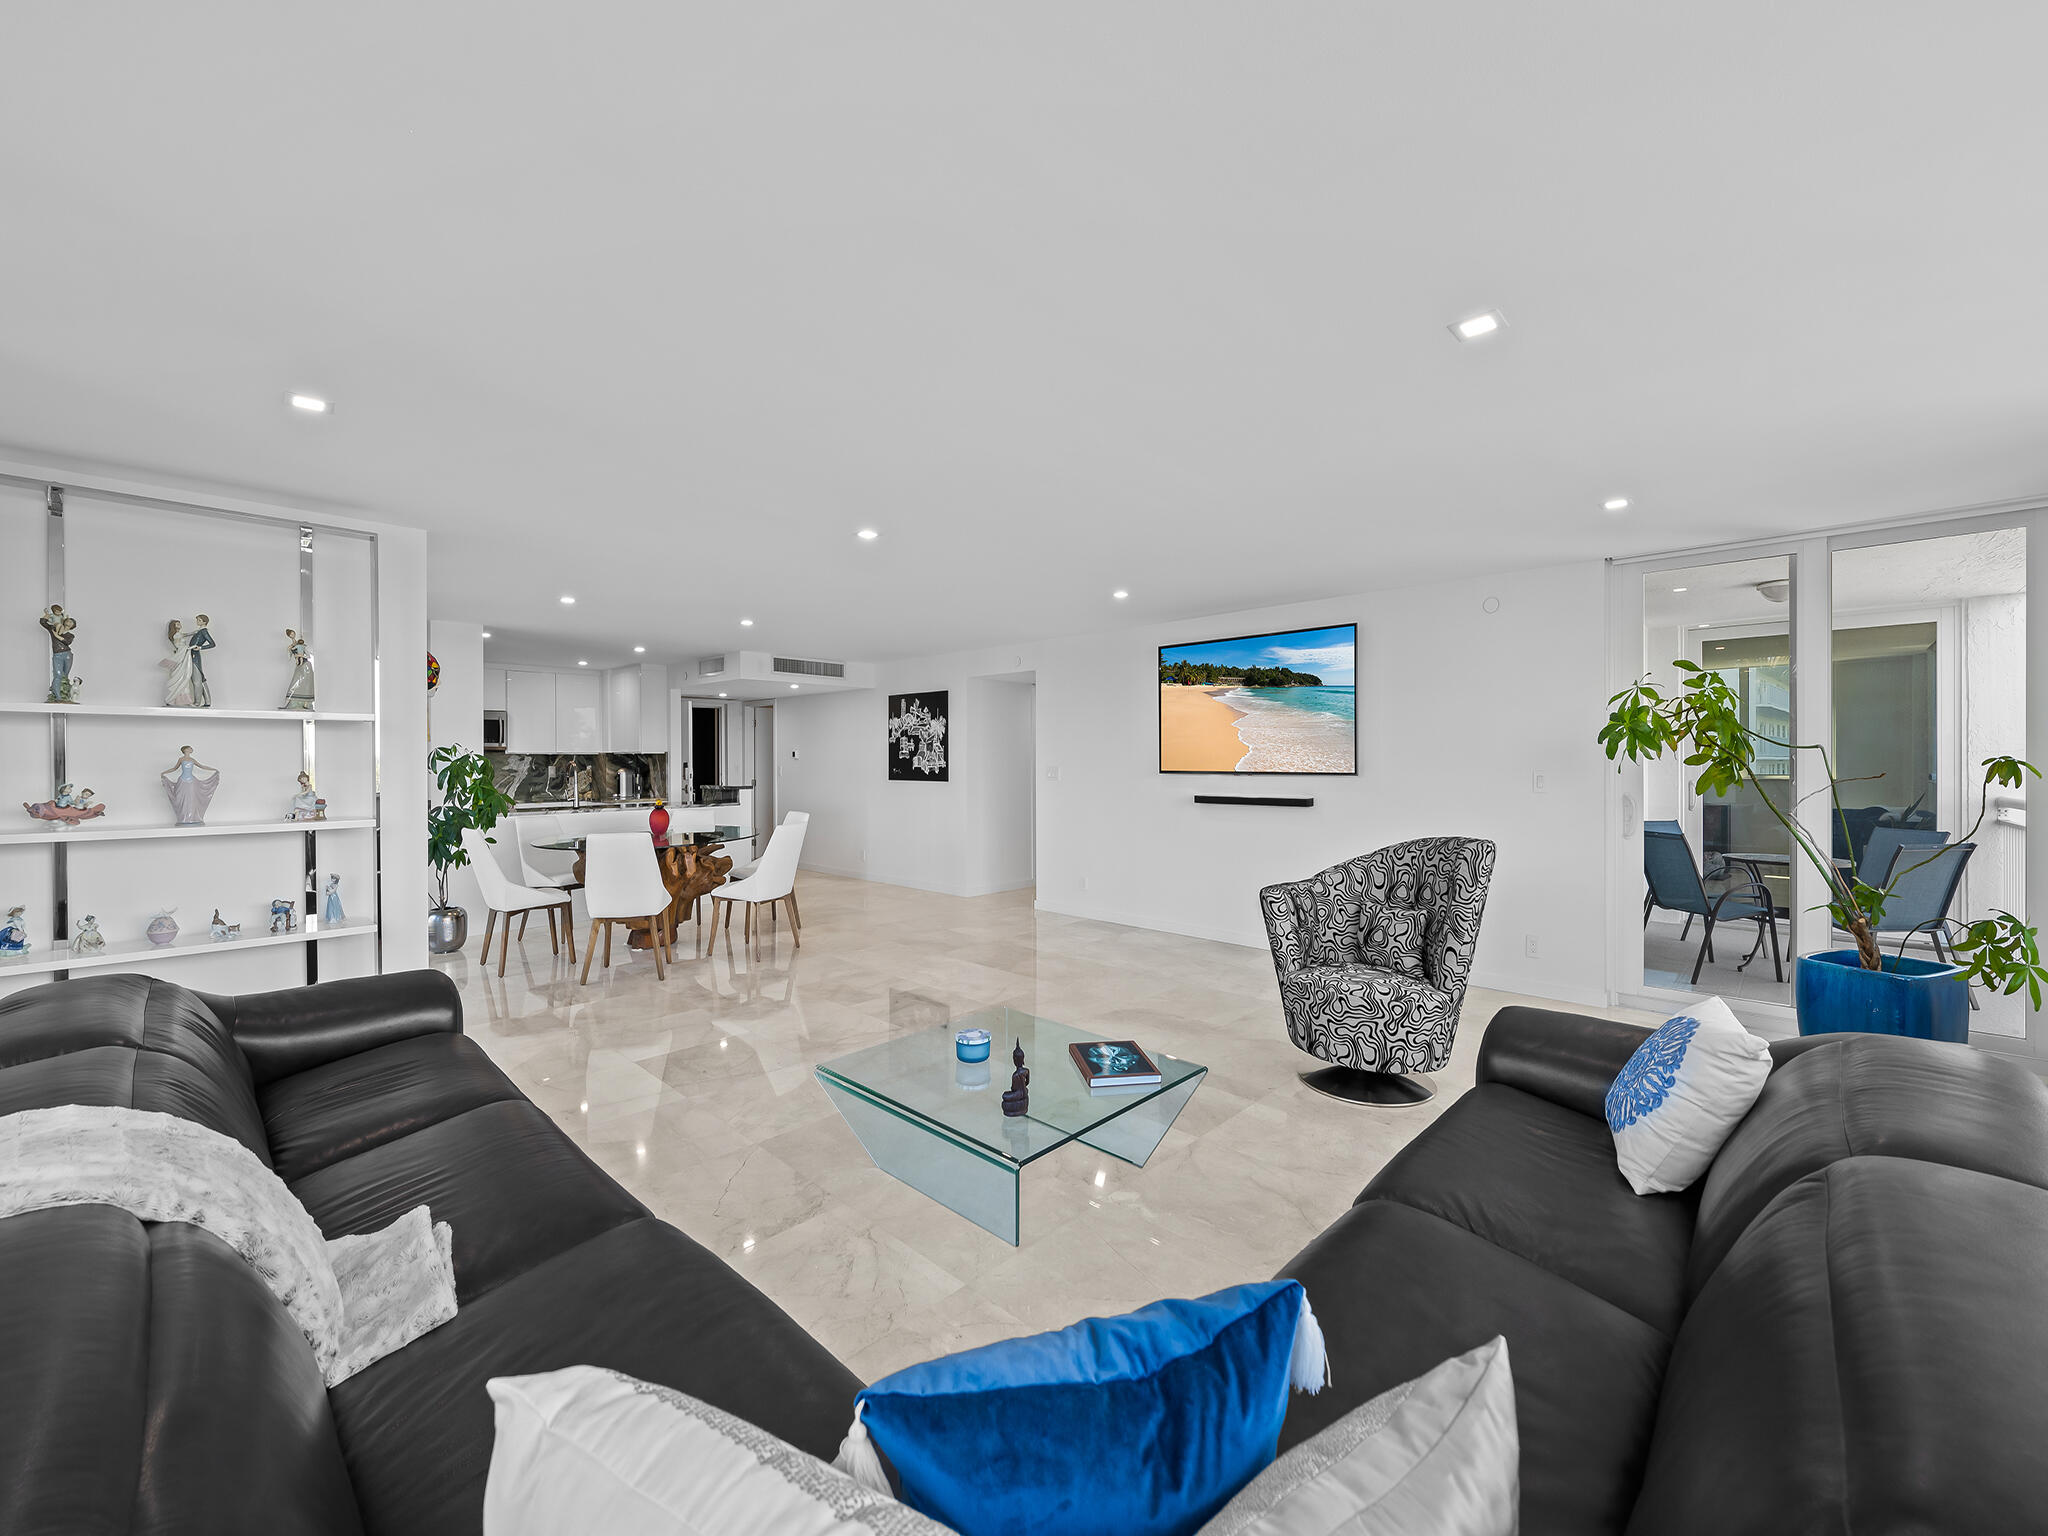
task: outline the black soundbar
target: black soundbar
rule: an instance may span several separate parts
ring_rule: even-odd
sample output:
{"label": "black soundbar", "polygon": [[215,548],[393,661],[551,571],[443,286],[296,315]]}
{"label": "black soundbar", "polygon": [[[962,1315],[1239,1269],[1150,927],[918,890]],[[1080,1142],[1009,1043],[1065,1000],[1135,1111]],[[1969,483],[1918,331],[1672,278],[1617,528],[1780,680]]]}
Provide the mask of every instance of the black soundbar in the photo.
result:
{"label": "black soundbar", "polygon": [[1196,804],[1222,804],[1291,807],[1308,808],[1316,804],[1312,797],[1250,796],[1196,794],[1193,798]]}

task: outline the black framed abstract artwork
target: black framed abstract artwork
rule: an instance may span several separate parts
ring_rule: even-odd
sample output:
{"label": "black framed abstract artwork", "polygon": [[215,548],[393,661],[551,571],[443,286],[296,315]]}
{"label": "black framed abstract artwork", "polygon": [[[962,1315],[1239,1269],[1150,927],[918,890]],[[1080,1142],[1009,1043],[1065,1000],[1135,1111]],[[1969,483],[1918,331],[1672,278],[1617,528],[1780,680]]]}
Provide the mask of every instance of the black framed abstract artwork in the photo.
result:
{"label": "black framed abstract artwork", "polygon": [[888,777],[892,780],[939,782],[949,781],[949,692],[943,691],[888,696]]}

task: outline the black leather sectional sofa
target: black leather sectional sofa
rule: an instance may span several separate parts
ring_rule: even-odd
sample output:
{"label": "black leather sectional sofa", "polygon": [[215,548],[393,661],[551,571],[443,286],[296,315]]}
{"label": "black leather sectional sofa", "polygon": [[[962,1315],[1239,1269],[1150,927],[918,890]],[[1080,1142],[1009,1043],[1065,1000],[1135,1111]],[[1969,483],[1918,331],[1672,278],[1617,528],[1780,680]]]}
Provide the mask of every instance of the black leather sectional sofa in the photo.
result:
{"label": "black leather sectional sofa", "polygon": [[[1635,1197],[1618,1176],[1599,1107],[1608,1083],[1644,1032],[1574,1015],[1511,1008],[1489,1026],[1475,1088],[1389,1165],[1345,1215],[1284,1270],[1307,1284],[1330,1344],[1335,1386],[1294,1402],[1282,1444],[1302,1440],[1360,1401],[1500,1332],[1510,1339],[1523,1436],[1525,1533],[2010,1532],[2041,1530],[2048,1479],[2048,1090],[2033,1076],[1962,1048],[1842,1035],[1786,1045],[1765,1094],[1701,1185],[1684,1196]],[[0,999],[0,1114],[57,1103],[119,1104],[183,1115],[238,1138],[277,1169],[331,1235],[374,1229],[422,1200],[454,1228],[460,1316],[329,1392],[284,1311],[230,1250],[200,1230],[85,1206],[0,1219],[0,1532],[178,1532],[401,1536],[476,1531],[493,1432],[485,1379],[590,1361],[684,1389],[826,1457],[834,1453],[859,1382],[746,1280],[625,1194],[463,1037],[455,988],[425,971],[231,999],[128,976],[66,982]]]}

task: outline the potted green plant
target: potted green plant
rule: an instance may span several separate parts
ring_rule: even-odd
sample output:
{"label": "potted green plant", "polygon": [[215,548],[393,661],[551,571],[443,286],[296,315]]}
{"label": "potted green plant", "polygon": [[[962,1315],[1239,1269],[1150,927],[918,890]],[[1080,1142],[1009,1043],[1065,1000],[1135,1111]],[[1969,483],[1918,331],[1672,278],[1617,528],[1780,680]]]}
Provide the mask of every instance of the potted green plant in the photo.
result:
{"label": "potted green plant", "polygon": [[[1610,714],[1598,738],[1610,760],[1651,761],[1670,751],[1685,751],[1684,765],[1698,770],[1697,794],[1725,794],[1746,783],[1829,886],[1828,913],[1854,941],[1854,949],[1806,956],[1797,961],[1795,996],[1801,1034],[1860,1029],[1967,1040],[1968,986],[1974,982],[2007,995],[2025,989],[2037,1010],[2048,971],[2041,963],[2036,929],[2003,909],[1968,925],[1953,948],[1965,963],[1951,965],[1905,957],[1903,936],[1896,955],[1882,953],[1876,929],[1901,878],[1944,852],[1909,850],[1883,887],[1873,887],[1842,867],[1786,807],[1778,806],[1754,772],[1756,743],[1765,739],[1744,723],[1739,701],[1725,679],[1711,669],[1683,660],[1672,663],[1682,678],[1677,690],[1662,689],[1643,678],[1609,698]],[[1992,785],[2020,788],[2036,767],[2009,755],[1987,758],[1978,817],[1960,841],[1970,841],[1984,821]],[[1817,751],[1827,774],[1832,813],[1848,836],[1838,779],[1825,746],[1794,743],[1792,751]]]}
{"label": "potted green plant", "polygon": [[428,852],[435,879],[435,903],[429,913],[429,949],[436,954],[460,951],[467,937],[466,910],[450,904],[448,884],[451,871],[470,862],[462,834],[471,829],[487,835],[514,802],[498,788],[489,758],[453,744],[433,750],[428,764],[441,797],[428,813]]}

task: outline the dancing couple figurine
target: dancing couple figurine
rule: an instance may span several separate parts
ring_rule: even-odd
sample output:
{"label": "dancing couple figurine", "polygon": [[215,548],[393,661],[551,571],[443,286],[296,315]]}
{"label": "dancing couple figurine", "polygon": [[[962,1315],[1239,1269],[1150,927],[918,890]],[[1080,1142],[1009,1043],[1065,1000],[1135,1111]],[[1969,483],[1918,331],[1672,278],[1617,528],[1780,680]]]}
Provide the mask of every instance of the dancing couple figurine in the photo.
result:
{"label": "dancing couple figurine", "polygon": [[202,652],[215,648],[216,643],[210,632],[208,614],[197,614],[193,627],[188,629],[182,620],[169,621],[166,641],[169,653],[159,664],[166,669],[165,702],[169,707],[208,708],[211,704],[211,692],[204,672]]}
{"label": "dancing couple figurine", "polygon": [[313,664],[308,643],[296,629],[287,628],[284,632],[292,665],[292,670],[285,701],[280,707],[285,710],[298,711],[312,711],[315,707],[315,688]]}

